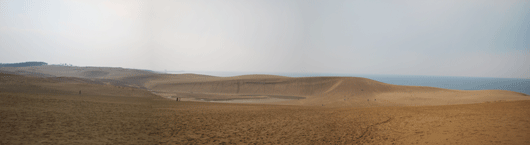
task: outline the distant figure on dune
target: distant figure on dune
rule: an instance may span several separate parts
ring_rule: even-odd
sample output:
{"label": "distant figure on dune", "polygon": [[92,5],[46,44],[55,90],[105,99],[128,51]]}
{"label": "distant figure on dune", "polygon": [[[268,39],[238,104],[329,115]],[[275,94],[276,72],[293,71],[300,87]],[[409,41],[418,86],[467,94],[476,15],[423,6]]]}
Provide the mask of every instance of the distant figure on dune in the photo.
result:
{"label": "distant figure on dune", "polygon": [[79,94],[81,94],[81,90],[80,89]]}

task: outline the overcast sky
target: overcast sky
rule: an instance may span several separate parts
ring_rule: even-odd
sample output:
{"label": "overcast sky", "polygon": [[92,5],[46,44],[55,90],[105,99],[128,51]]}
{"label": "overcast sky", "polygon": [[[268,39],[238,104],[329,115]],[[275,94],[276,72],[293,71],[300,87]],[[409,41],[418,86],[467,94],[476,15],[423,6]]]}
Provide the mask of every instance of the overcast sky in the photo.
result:
{"label": "overcast sky", "polygon": [[47,1],[43,0],[0,0],[0,63],[7,63],[29,61],[44,61],[52,64],[67,63],[79,66],[106,66],[157,70],[224,71],[319,73],[381,74],[525,78],[530,78],[530,1],[526,0],[407,0],[385,1],[372,0],[360,1],[254,0],[126,1],[68,0]]}

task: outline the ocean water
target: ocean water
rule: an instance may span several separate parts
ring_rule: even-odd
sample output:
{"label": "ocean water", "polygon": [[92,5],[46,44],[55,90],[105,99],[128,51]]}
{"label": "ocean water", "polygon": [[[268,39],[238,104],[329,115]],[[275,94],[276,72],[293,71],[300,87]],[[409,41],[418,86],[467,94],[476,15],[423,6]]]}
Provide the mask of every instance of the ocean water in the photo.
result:
{"label": "ocean water", "polygon": [[362,77],[390,84],[398,85],[417,86],[425,86],[449,89],[462,90],[506,90],[523,93],[529,95],[530,95],[530,79],[502,78],[471,77],[461,77],[439,76],[416,76],[394,75],[377,75],[355,74],[343,74],[321,73],[270,73],[248,72],[175,72],[175,74],[187,73],[191,73],[225,77],[230,76],[234,76],[250,74],[267,74],[294,77],[305,77],[328,76],[355,77]]}

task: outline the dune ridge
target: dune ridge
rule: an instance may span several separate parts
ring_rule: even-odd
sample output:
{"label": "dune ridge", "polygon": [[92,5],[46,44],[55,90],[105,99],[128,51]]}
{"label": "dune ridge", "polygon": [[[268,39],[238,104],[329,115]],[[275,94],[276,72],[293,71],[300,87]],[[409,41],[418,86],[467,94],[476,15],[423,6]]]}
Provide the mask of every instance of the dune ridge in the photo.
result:
{"label": "dune ridge", "polygon": [[404,106],[427,105],[440,105],[463,104],[479,103],[504,100],[529,100],[530,98],[524,94],[510,91],[500,90],[477,90],[469,91],[444,89],[440,88],[416,86],[403,86],[388,84],[364,78],[352,77],[302,77],[298,78],[277,76],[251,75],[231,77],[207,77],[189,74],[187,75],[166,75],[165,77],[146,83],[147,88],[160,92],[164,92],[186,98],[230,98],[235,96],[248,95],[279,95],[305,97],[306,99],[289,100],[275,104],[322,106],[356,106],[360,107],[375,106]]}

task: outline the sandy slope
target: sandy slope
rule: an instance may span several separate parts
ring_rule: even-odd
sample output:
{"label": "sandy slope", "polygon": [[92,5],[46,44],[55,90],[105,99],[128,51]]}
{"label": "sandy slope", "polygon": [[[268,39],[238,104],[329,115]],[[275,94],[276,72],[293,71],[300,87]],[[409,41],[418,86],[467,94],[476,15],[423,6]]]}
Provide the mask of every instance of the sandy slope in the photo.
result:
{"label": "sandy slope", "polygon": [[[482,144],[530,144],[530,100],[495,102],[474,104],[412,107],[339,107],[239,104],[174,101],[158,97],[145,90],[135,88],[96,84],[88,84],[78,80],[27,77],[14,75],[0,74],[0,144]],[[329,82],[329,87],[312,93],[331,92],[340,88],[342,84],[348,84],[347,79],[336,87],[333,79],[321,78],[318,82]],[[375,89],[363,87],[363,91]],[[306,84],[316,83],[309,79]],[[419,88],[426,91],[432,88]],[[336,88],[328,92],[329,88]],[[82,94],[77,93],[82,89]],[[392,90],[392,86],[386,89]]]}
{"label": "sandy slope", "polygon": [[472,91],[452,90],[430,87],[402,86],[387,84],[364,78],[348,77],[308,77],[296,78],[266,75],[250,75],[234,77],[218,77],[186,74],[184,75],[167,75],[146,81],[145,86],[154,91],[164,93],[170,97],[192,98],[205,100],[218,99],[229,99],[254,98],[251,96],[270,96],[279,95],[306,98],[274,103],[272,104],[280,104],[318,106],[329,106],[342,107],[346,106],[357,107],[380,106],[402,106],[466,104],[487,102],[503,100],[530,100],[529,96],[517,92],[498,90],[488,90]]}

